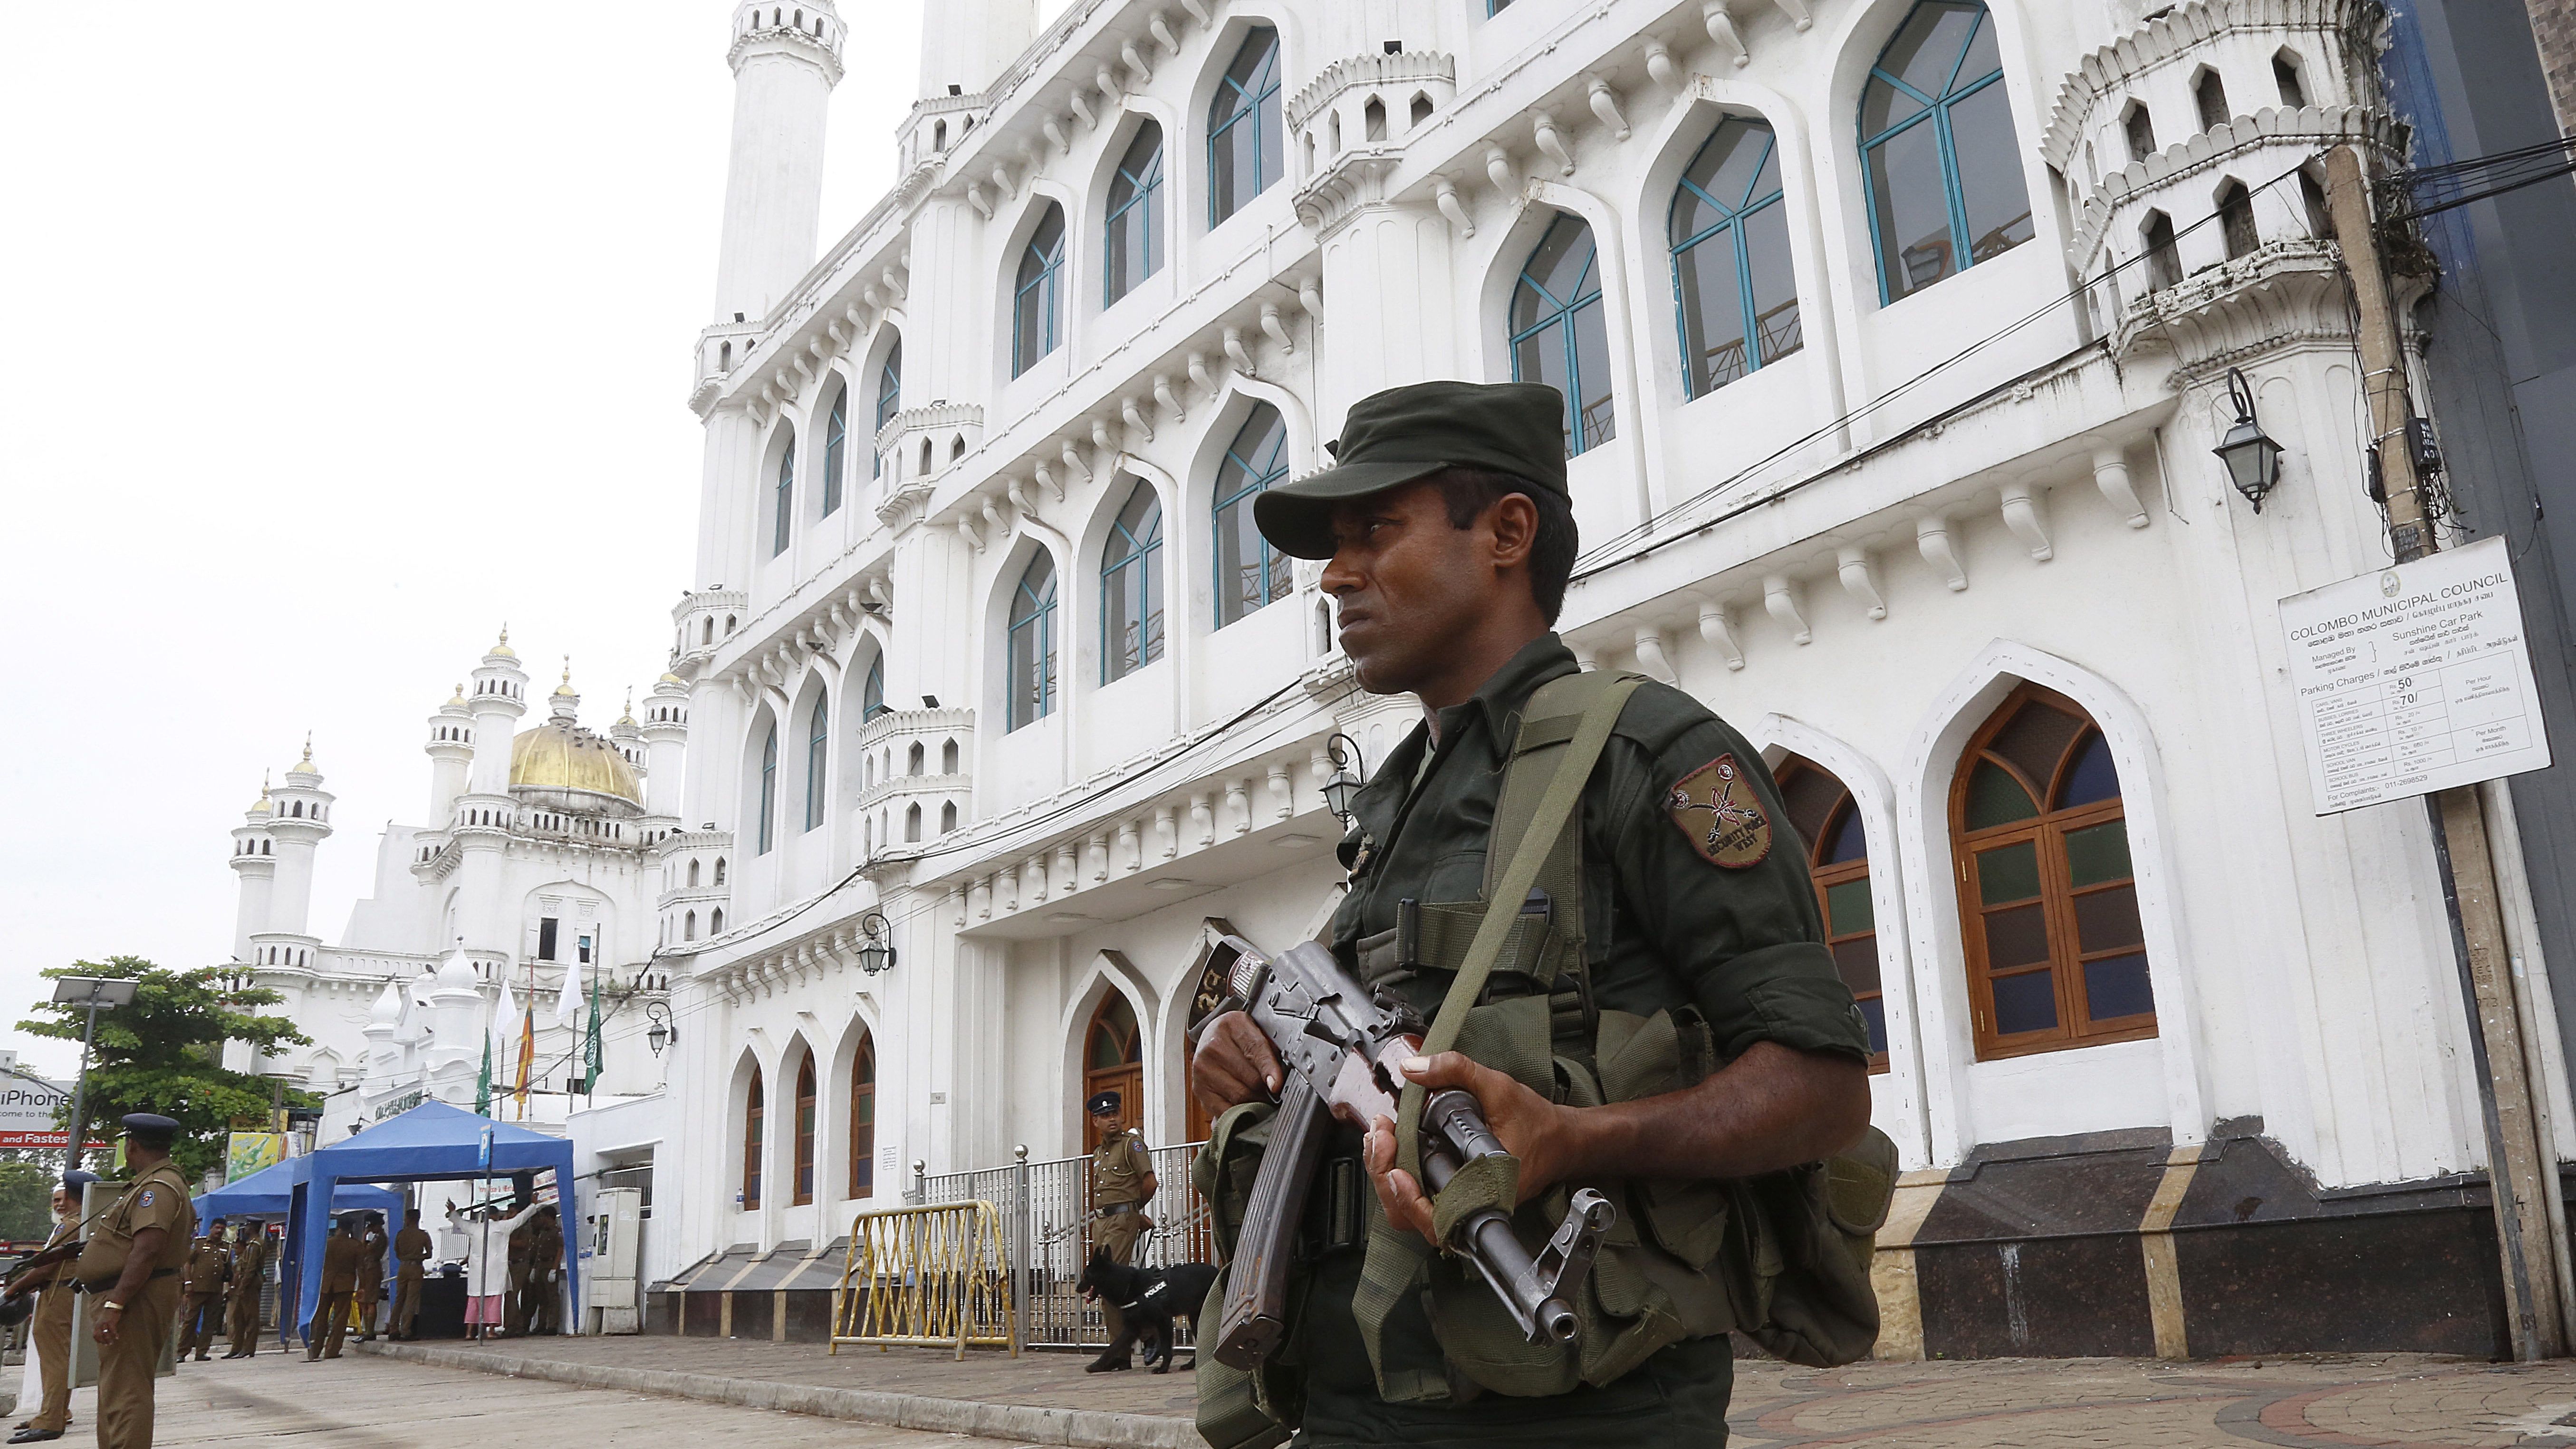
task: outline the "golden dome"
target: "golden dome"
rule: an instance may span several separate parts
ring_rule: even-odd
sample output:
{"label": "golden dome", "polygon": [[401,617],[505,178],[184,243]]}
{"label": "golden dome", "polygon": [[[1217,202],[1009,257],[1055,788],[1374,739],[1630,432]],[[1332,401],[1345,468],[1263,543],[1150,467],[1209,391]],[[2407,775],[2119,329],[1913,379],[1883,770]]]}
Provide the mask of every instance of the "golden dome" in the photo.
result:
{"label": "golden dome", "polygon": [[500,632],[498,641],[488,653],[493,656],[513,659],[517,658],[516,652],[509,647],[506,624]]}
{"label": "golden dome", "polygon": [[674,673],[667,672],[661,677],[659,682],[678,684],[687,683]]}
{"label": "golden dome", "polygon": [[554,697],[561,698],[571,697],[577,698],[576,692],[570,684],[569,656],[566,656],[562,679],[558,687],[553,693]]}
{"label": "golden dome", "polygon": [[641,785],[633,767],[612,742],[560,720],[550,720],[545,724],[518,734],[513,743],[509,782],[511,786],[578,791],[615,797],[641,805]]}

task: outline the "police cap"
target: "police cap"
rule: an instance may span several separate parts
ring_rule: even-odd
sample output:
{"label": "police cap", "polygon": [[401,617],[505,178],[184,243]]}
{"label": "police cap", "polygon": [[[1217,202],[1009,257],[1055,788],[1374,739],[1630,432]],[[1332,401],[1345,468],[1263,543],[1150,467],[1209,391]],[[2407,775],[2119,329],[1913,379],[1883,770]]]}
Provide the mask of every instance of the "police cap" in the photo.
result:
{"label": "police cap", "polygon": [[1120,1111],[1122,1100],[1121,1096],[1116,1090],[1105,1090],[1095,1094],[1088,1099],[1087,1110],[1091,1115],[1115,1115]]}
{"label": "police cap", "polygon": [[121,1118],[124,1135],[135,1144],[147,1147],[167,1148],[180,1130],[180,1124],[170,1117],[149,1113],[130,1113]]}

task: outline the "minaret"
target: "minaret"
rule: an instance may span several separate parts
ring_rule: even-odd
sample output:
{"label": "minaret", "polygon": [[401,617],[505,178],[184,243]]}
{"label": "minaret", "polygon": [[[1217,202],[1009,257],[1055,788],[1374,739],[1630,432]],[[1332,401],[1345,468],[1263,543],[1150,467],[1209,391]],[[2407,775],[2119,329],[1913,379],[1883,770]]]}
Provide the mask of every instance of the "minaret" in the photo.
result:
{"label": "minaret", "polygon": [[737,81],[714,318],[720,324],[763,317],[811,265],[817,254],[828,98],[843,74],[840,58],[845,31],[831,0],[739,4],[734,16],[728,59]]}
{"label": "minaret", "polygon": [[404,1007],[401,983],[390,976],[372,1006],[369,1023],[361,1032],[368,1041],[365,1076],[378,1088],[401,1072],[403,1048],[398,1039]]}
{"label": "minaret", "polygon": [[446,957],[423,994],[428,1006],[428,1041],[421,1051],[423,1074],[432,1093],[451,1103],[470,1102],[474,1082],[481,1065],[482,1038],[485,1031],[483,986],[473,963],[462,949]]}
{"label": "minaret", "polygon": [[236,960],[251,961],[251,937],[268,930],[276,862],[275,840],[269,828],[273,814],[270,790],[265,779],[259,796],[244,814],[244,825],[231,832],[235,847],[230,863],[238,878],[237,924],[233,954]]}
{"label": "minaret", "polygon": [[550,697],[549,706],[549,721],[571,726],[577,723],[580,697],[571,685],[568,655],[565,660],[561,681]]}
{"label": "minaret", "polygon": [[683,803],[682,791],[689,708],[689,688],[676,674],[667,673],[653,687],[639,731],[646,747],[646,816],[677,826]]}
{"label": "minaret", "polygon": [[314,863],[318,844],[332,833],[327,816],[334,797],[321,789],[322,776],[313,763],[309,736],[301,760],[287,771],[285,786],[272,794],[268,831],[275,841],[277,865],[266,932],[306,937]]}
{"label": "minaret", "polygon": [[451,821],[457,800],[466,792],[473,749],[474,720],[465,696],[463,683],[457,684],[453,697],[429,719],[430,732],[424,750],[433,760],[430,812],[426,821],[434,828],[443,828]]}
{"label": "minaret", "polygon": [[924,12],[919,98],[929,100],[957,93],[971,95],[983,91],[1033,42],[1039,30],[1037,0],[936,0]]}
{"label": "minaret", "polygon": [[630,687],[621,717],[607,731],[607,737],[641,777],[649,767],[641,728],[633,713],[632,692]]}
{"label": "minaret", "polygon": [[508,645],[506,629],[475,671],[466,705],[472,721],[469,787],[471,794],[506,800],[511,753],[517,719],[525,713],[526,674],[518,667],[518,657]]}

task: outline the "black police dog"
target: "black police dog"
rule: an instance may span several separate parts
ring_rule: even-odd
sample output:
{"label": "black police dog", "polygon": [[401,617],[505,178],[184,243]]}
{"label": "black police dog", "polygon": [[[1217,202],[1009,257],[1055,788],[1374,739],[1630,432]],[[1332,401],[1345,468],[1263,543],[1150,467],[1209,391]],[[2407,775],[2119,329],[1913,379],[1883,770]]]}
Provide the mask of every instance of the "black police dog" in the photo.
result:
{"label": "black police dog", "polygon": [[[1189,1263],[1166,1268],[1133,1268],[1113,1263],[1104,1249],[1095,1249],[1076,1285],[1085,1301],[1105,1301],[1122,1310],[1126,1330],[1093,1365],[1095,1369],[1128,1367],[1127,1353],[1139,1340],[1146,1346],[1145,1361],[1158,1375],[1171,1369],[1174,1319],[1188,1319],[1196,1331],[1200,1312],[1219,1270],[1206,1263]],[[1196,1347],[1188,1369],[1196,1370],[1198,1357]]]}

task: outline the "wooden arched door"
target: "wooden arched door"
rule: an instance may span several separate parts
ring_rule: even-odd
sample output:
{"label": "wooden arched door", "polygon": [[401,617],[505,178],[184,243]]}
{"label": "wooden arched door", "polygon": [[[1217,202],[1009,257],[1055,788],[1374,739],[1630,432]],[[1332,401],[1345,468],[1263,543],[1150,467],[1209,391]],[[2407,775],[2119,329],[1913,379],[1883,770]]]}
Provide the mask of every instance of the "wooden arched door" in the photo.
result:
{"label": "wooden arched door", "polygon": [[[1141,1124],[1143,1062],[1140,1031],[1134,1010],[1123,994],[1113,989],[1105,992],[1086,1029],[1083,1054],[1084,1070],[1082,1095],[1086,1103],[1094,1094],[1106,1090],[1118,1091],[1122,1102],[1117,1127],[1132,1127]],[[1103,1134],[1100,1121],[1084,1110],[1084,1151],[1095,1150]]]}

